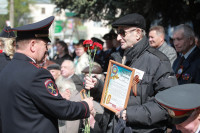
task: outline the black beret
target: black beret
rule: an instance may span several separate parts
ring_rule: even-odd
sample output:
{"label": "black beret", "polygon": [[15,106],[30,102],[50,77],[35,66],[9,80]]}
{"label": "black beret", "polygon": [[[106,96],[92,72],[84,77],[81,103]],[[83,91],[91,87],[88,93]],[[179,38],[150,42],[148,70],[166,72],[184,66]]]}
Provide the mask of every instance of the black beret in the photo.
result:
{"label": "black beret", "polygon": [[167,108],[170,115],[173,119],[173,124],[177,124],[181,123],[187,119],[190,116],[191,112],[200,107],[200,102],[199,98],[200,90],[200,85],[198,84],[183,84],[185,85],[181,85],[175,86],[160,92],[155,96],[155,98],[159,104],[160,103],[163,107]]}
{"label": "black beret", "polygon": [[105,40],[112,40],[112,35],[109,33],[108,33],[104,35],[103,38]]}
{"label": "black beret", "polygon": [[49,28],[53,22],[54,18],[54,16],[50,16],[52,17],[49,17],[45,19],[35,23],[26,25],[20,27],[14,28],[11,30],[17,31],[17,38],[15,39],[20,40],[32,38],[39,38],[44,40],[48,42],[51,42],[49,38],[48,39],[49,33]]}
{"label": "black beret", "polygon": [[83,46],[83,42],[86,40],[83,39],[81,39],[77,42],[79,43],[73,43],[74,46]]}
{"label": "black beret", "polygon": [[90,39],[94,42],[97,42],[101,44],[103,47],[104,42],[101,40],[95,37],[93,37]]}
{"label": "black beret", "polygon": [[0,32],[0,37],[7,38],[14,38],[15,36],[14,32],[12,31],[10,26],[5,26],[1,33]]}
{"label": "black beret", "polygon": [[110,40],[118,38],[117,37],[117,35],[113,29],[111,29],[109,33],[105,34],[103,37],[104,40]]}
{"label": "black beret", "polygon": [[[96,65],[94,65],[93,68],[92,72],[90,73],[95,74],[102,74],[102,68],[100,66]],[[81,71],[83,72],[81,73],[89,73],[89,66],[87,67]]]}
{"label": "black beret", "polygon": [[131,13],[133,14],[128,14],[118,19],[113,23],[112,22],[112,27],[115,28],[117,28],[119,26],[126,26],[137,27],[145,30],[146,28],[146,24],[145,20],[143,16],[137,13]]}
{"label": "black beret", "polygon": [[52,64],[48,66],[47,69],[48,70],[60,70],[61,68],[59,64]]}

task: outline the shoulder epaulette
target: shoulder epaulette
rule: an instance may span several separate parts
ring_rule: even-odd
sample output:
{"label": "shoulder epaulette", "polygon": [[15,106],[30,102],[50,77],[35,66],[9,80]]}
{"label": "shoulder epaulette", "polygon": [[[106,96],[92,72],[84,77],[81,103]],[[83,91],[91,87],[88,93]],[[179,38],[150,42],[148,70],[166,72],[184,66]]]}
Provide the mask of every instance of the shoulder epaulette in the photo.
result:
{"label": "shoulder epaulette", "polygon": [[150,47],[146,50],[148,51],[159,58],[160,60],[164,61],[165,60],[169,60],[166,55],[161,52],[160,51],[155,49],[155,48]]}
{"label": "shoulder epaulette", "polygon": [[29,63],[30,63],[36,67],[38,68],[42,68],[42,67],[35,63],[30,61]]}

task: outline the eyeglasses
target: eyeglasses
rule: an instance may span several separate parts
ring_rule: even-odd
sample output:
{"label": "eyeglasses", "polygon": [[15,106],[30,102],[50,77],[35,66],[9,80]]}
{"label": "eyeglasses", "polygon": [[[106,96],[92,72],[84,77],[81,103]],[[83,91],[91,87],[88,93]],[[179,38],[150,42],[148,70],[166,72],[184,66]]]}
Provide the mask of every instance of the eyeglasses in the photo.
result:
{"label": "eyeglasses", "polygon": [[117,34],[123,37],[125,37],[126,36],[128,32],[135,31],[137,29],[131,29],[133,30],[126,31],[123,29],[119,29],[118,31],[117,29]]}

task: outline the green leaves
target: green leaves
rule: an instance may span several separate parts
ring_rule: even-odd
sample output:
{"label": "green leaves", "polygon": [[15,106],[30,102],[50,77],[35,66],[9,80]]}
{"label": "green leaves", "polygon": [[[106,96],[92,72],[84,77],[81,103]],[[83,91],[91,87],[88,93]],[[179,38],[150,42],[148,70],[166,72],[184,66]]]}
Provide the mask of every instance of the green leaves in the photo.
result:
{"label": "green leaves", "polygon": [[77,16],[83,19],[88,19],[96,21],[103,20],[108,20],[108,24],[113,22],[117,18],[126,14],[136,12],[141,14],[145,17],[147,25],[148,30],[151,24],[151,23],[155,21],[155,20],[159,20],[158,24],[163,26],[166,27],[169,25],[173,26],[190,21],[193,22],[194,26],[194,31],[195,29],[198,34],[200,31],[200,24],[199,26],[200,20],[200,10],[199,12],[200,6],[200,0],[57,0],[56,3],[57,7],[61,8],[68,9],[75,12]]}

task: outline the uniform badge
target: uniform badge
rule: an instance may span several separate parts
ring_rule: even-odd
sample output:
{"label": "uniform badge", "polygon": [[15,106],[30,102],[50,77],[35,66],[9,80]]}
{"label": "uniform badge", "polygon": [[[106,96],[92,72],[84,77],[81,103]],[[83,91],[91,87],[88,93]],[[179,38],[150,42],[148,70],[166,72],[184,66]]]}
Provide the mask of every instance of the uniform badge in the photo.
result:
{"label": "uniform badge", "polygon": [[51,79],[47,79],[44,84],[45,84],[46,87],[49,93],[54,96],[58,96],[58,90],[56,86],[52,80]]}

